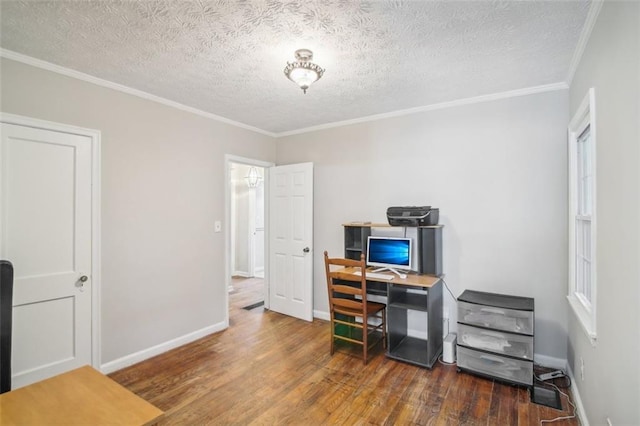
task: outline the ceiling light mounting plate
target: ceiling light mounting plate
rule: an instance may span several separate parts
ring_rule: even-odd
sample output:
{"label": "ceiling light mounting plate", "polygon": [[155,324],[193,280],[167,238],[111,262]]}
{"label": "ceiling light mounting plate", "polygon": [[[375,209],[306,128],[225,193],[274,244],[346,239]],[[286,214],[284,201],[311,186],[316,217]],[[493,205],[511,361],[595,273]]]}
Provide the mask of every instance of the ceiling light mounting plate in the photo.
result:
{"label": "ceiling light mounting plate", "polygon": [[306,62],[311,61],[313,58],[313,53],[311,50],[307,49],[299,49],[295,51],[295,57],[297,61],[301,61]]}

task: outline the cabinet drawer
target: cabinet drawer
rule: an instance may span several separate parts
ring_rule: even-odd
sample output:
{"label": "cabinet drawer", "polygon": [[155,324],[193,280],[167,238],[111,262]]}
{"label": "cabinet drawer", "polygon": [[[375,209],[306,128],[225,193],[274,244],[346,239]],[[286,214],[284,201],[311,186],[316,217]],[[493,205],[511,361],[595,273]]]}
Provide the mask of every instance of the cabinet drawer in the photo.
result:
{"label": "cabinet drawer", "polygon": [[528,360],[533,360],[533,337],[522,335],[490,330],[459,324],[458,327],[458,343],[467,347],[489,351],[494,353],[507,355]]}
{"label": "cabinet drawer", "polygon": [[458,346],[457,349],[457,363],[458,367],[471,371],[517,383],[528,385],[533,385],[533,361],[518,360],[497,355],[489,354]]}
{"label": "cabinet drawer", "polygon": [[534,315],[533,311],[522,311],[475,304],[458,301],[458,321],[466,324],[475,325],[510,332],[529,335],[533,335]]}

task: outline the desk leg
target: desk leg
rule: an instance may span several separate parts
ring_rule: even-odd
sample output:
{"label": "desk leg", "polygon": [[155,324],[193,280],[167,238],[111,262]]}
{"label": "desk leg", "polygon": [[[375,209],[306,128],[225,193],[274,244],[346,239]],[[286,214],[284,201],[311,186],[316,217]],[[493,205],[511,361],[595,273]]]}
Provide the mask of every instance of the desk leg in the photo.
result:
{"label": "desk leg", "polygon": [[429,289],[427,298],[428,320],[428,340],[427,349],[429,362],[428,366],[431,368],[438,358],[442,351],[443,337],[443,284],[441,279],[436,284]]}

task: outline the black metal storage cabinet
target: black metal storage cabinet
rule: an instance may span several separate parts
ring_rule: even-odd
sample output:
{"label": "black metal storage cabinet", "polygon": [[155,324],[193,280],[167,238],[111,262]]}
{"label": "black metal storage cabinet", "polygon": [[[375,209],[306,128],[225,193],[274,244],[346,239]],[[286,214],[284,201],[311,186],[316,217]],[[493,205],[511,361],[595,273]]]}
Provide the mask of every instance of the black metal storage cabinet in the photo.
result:
{"label": "black metal storage cabinet", "polygon": [[457,365],[460,370],[515,384],[529,386],[533,386],[534,326],[534,299],[530,298],[466,290],[458,299]]}
{"label": "black metal storage cabinet", "polygon": [[[409,281],[412,276],[424,276],[423,278],[412,283],[402,279],[400,283],[383,280],[367,280],[367,293],[386,297],[387,309],[387,357],[426,367],[431,368],[442,351],[442,308],[443,304],[442,293],[442,280],[435,278],[431,280],[433,284],[423,285],[429,276],[439,277],[442,273],[442,233],[443,225],[417,227],[417,239],[414,249],[417,253],[418,261],[414,267],[418,274],[409,274]],[[389,224],[362,222],[344,223],[344,250],[345,258],[360,260],[361,253],[366,255],[368,237],[372,235],[372,228],[390,228]],[[409,319],[410,315],[412,324],[419,330],[409,330]]]}
{"label": "black metal storage cabinet", "polygon": [[344,232],[345,258],[349,259],[360,260],[361,253],[366,255],[366,249],[368,237],[371,235],[371,225],[364,226],[344,225]]}
{"label": "black metal storage cabinet", "polygon": [[419,258],[418,273],[439,276],[443,274],[442,259],[442,233],[443,225],[436,225],[434,226],[426,226],[418,228],[418,250]]}
{"label": "black metal storage cabinet", "polygon": [[[423,274],[439,276],[443,274],[442,237],[443,225],[435,225],[431,226],[423,226],[417,227],[417,239],[414,249],[418,254],[418,264],[414,266],[419,274]],[[352,223],[350,224],[343,224],[344,230],[344,254],[345,258],[359,260],[362,253],[366,255],[367,243],[368,238],[372,233],[372,228],[389,228],[389,224],[361,223]]]}
{"label": "black metal storage cabinet", "polygon": [[[429,288],[390,284],[388,288],[387,308],[388,342],[387,357],[426,367],[431,368],[436,361],[442,349],[442,283],[440,279],[436,284]],[[420,311],[426,313],[426,322],[424,328],[428,337],[423,338],[408,336],[408,314],[410,310]]]}

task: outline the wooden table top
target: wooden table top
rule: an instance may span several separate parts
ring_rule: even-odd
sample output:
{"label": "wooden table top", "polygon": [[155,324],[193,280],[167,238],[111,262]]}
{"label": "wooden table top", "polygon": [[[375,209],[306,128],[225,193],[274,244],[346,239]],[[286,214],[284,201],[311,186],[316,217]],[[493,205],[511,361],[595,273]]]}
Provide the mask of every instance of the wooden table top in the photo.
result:
{"label": "wooden table top", "polygon": [[15,425],[45,425],[49,424],[72,425],[147,425],[158,419],[163,412],[106,376],[89,366],[85,366],[39,382],[0,395],[0,424],[4,426]]}
{"label": "wooden table top", "polygon": [[[390,279],[376,279],[367,277],[367,281],[372,281],[417,287],[429,288],[438,283],[441,279],[440,277],[429,275],[424,275],[413,273],[406,274],[406,278],[402,278],[389,271],[385,271],[382,273],[394,276]],[[336,272],[353,275],[353,271],[359,270],[359,268],[354,268],[348,267]]]}

